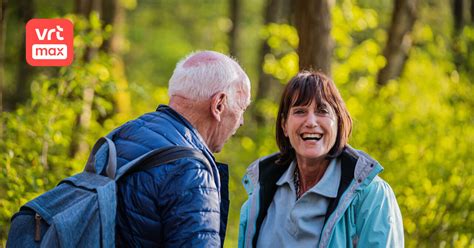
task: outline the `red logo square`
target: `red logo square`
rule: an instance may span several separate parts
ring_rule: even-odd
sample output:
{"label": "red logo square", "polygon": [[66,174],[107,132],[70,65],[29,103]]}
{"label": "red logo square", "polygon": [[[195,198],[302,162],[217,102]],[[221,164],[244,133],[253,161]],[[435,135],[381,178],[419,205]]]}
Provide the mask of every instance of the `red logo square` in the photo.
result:
{"label": "red logo square", "polygon": [[26,57],[27,63],[33,66],[67,66],[71,64],[74,56],[73,45],[73,25],[71,21],[67,19],[31,19],[26,25]]}

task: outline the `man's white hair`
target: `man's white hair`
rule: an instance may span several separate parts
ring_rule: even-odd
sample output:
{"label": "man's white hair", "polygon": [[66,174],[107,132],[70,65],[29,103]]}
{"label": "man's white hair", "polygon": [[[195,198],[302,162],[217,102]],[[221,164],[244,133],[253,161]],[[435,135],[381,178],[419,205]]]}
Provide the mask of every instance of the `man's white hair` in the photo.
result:
{"label": "man's white hair", "polygon": [[169,81],[169,85],[168,92],[169,96],[177,95],[196,100],[205,100],[210,98],[215,94],[222,91],[228,95],[228,104],[233,108],[236,103],[237,98],[235,93],[239,90],[250,93],[250,82],[248,77],[237,62],[233,59],[223,54],[212,51],[201,51],[192,53],[177,63],[176,67]]}

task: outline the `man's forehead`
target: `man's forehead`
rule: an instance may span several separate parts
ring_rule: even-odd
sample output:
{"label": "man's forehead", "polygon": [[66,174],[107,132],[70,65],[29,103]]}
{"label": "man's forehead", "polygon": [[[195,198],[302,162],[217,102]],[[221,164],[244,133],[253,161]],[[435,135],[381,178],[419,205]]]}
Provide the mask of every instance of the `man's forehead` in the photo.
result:
{"label": "man's forehead", "polygon": [[223,58],[220,54],[214,52],[206,51],[204,52],[200,52],[196,54],[193,55],[186,60],[183,65],[184,68],[194,67],[200,64],[205,64],[217,61]]}

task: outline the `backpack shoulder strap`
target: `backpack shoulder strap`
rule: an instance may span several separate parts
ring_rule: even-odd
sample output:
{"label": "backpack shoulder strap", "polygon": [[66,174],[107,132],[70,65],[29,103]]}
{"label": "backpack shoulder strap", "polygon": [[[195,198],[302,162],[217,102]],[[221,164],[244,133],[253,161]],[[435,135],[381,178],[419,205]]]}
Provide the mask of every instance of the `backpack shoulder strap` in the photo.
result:
{"label": "backpack shoulder strap", "polygon": [[203,163],[207,167],[212,175],[212,170],[208,160],[200,151],[194,148],[187,147],[181,146],[169,146],[153,150],[130,162],[118,169],[115,180],[119,180],[124,175],[139,171],[147,170],[158,166],[176,161],[183,158],[191,158],[196,159]]}
{"label": "backpack shoulder strap", "polygon": [[106,176],[107,176],[112,179],[115,177],[117,165],[117,155],[115,145],[113,141],[107,137],[101,137],[95,144],[90,154],[84,170],[85,171],[93,173],[97,173],[96,170],[96,157],[100,154],[98,154],[101,147],[106,143],[107,143],[108,148],[108,152],[106,166]]}

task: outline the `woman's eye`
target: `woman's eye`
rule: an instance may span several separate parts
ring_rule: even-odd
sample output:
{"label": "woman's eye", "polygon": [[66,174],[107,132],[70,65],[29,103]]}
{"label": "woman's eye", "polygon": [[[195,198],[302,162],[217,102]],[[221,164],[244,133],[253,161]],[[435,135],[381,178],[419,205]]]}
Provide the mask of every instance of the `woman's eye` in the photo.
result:
{"label": "woman's eye", "polygon": [[326,108],[319,108],[318,111],[318,113],[327,114],[329,113],[329,110]]}
{"label": "woman's eye", "polygon": [[305,113],[305,111],[300,109],[297,109],[292,112],[295,114],[301,114]]}

